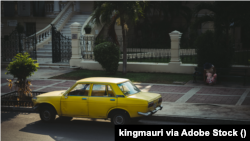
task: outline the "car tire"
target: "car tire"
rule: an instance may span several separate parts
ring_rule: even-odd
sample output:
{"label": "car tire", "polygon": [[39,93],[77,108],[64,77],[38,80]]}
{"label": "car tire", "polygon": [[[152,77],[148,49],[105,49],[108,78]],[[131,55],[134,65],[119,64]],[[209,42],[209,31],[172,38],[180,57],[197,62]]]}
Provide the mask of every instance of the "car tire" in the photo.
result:
{"label": "car tire", "polygon": [[54,110],[55,109],[53,109],[50,107],[46,107],[48,106],[44,107],[40,110],[40,117],[42,121],[47,122],[51,122],[55,120],[56,114]]}
{"label": "car tire", "polygon": [[70,121],[74,118],[73,117],[69,117],[61,116],[59,118],[60,121],[66,121],[64,122]]}
{"label": "car tire", "polygon": [[130,119],[128,115],[124,112],[117,112],[113,114],[111,118],[111,122],[115,125],[124,125],[128,123],[129,123],[129,119]]}

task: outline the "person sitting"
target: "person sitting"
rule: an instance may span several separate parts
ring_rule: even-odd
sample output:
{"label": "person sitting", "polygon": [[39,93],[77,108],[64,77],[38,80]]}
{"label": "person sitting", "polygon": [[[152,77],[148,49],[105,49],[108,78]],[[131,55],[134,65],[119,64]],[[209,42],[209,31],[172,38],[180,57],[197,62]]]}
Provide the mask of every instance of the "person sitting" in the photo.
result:
{"label": "person sitting", "polygon": [[[204,75],[204,80],[207,84],[211,85],[216,84],[216,79],[217,77],[216,70],[213,64],[209,63],[205,63],[204,66],[204,73],[205,77]],[[206,80],[205,78],[206,75]]]}

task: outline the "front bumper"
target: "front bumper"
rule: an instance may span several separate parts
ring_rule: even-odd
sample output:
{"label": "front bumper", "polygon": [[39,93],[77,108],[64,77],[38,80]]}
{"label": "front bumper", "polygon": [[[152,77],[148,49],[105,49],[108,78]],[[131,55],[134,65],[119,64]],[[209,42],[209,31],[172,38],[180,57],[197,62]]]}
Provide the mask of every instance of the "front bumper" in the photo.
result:
{"label": "front bumper", "polygon": [[35,105],[33,108],[34,111],[38,111],[39,107],[39,105]]}
{"label": "front bumper", "polygon": [[145,113],[139,112],[138,113],[139,115],[148,116],[149,116],[157,112],[157,111],[162,109],[164,107],[161,105],[157,107],[156,108],[156,109],[150,112]]}

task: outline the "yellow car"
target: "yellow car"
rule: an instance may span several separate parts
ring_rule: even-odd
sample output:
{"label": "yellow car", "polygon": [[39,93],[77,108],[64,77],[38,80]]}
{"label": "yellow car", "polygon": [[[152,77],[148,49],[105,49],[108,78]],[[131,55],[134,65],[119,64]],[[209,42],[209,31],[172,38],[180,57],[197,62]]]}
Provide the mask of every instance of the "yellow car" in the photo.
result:
{"label": "yellow car", "polygon": [[50,122],[55,120],[56,115],[59,115],[59,118],[66,120],[70,120],[74,117],[107,119],[111,117],[111,122],[116,125],[122,125],[134,120],[135,121],[139,119],[144,116],[149,116],[162,109],[162,98],[160,94],[146,92],[142,92],[132,83],[127,79],[121,78],[99,77],[88,78],[79,80],[71,87],[67,90],[59,91],[54,91],[39,95],[33,98],[34,109],[39,111],[41,120],[46,122]]}

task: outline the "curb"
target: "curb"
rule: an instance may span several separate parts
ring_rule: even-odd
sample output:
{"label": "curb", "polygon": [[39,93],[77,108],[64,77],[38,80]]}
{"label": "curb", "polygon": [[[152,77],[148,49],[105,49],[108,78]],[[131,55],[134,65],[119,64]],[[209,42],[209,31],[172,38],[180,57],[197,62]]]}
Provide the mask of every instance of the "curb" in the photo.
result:
{"label": "curb", "polygon": [[148,117],[142,118],[145,120],[156,120],[161,121],[178,122],[185,122],[194,123],[211,124],[223,124],[234,125],[232,124],[250,125],[250,120],[245,120],[229,119],[222,119],[210,118],[194,117],[185,117],[177,116],[161,115],[153,115]]}

